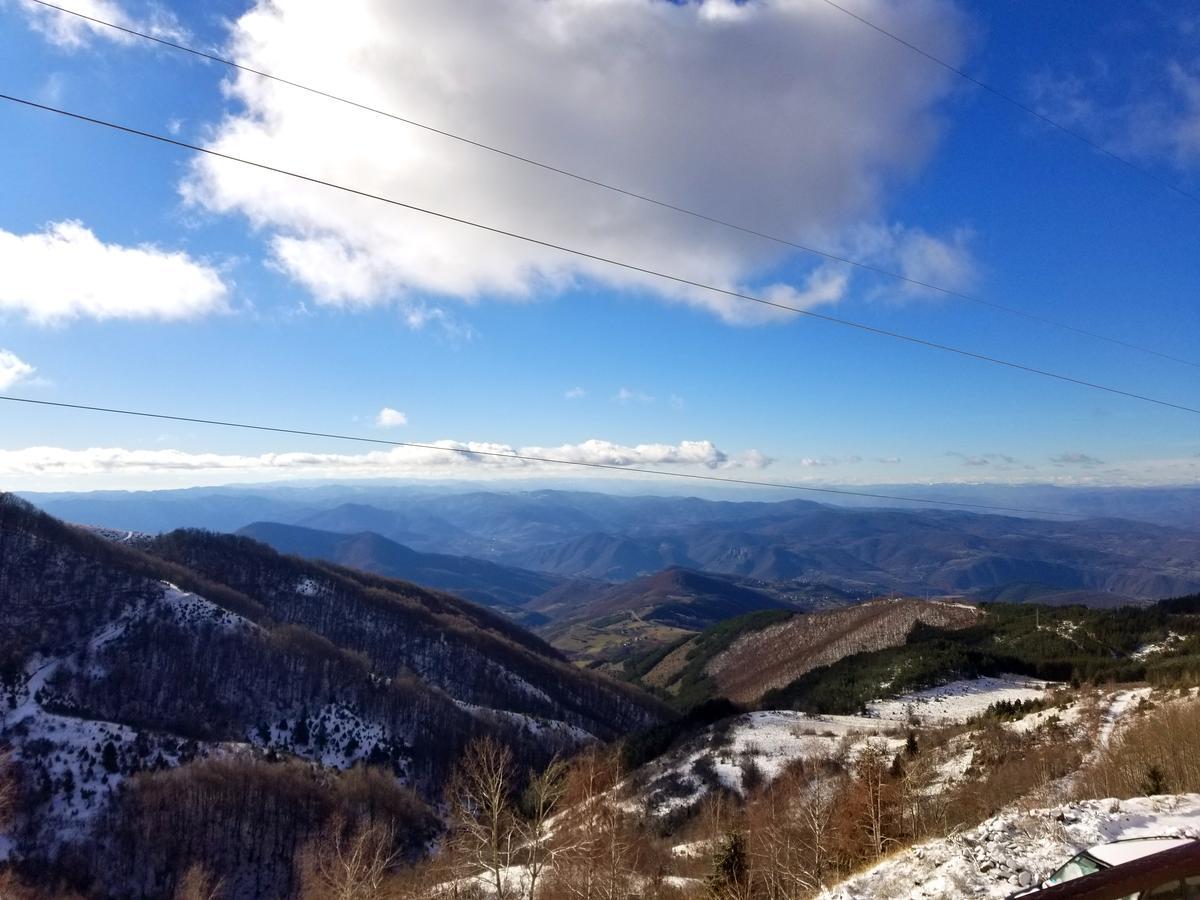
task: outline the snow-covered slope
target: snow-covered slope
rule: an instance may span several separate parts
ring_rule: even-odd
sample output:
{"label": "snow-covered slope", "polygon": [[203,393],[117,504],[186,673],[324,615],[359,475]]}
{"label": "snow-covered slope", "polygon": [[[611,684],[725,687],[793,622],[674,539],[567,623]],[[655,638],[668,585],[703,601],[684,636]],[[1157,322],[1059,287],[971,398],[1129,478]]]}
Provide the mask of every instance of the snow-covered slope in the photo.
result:
{"label": "snow-covered slope", "polygon": [[1021,887],[1038,884],[1074,854],[1092,845],[1132,837],[1169,836],[1200,837],[1200,793],[1116,800],[1087,801],[1026,812],[1005,812],[964,833],[912,847],[821,894],[821,900],[870,900],[883,897],[922,900],[970,897],[1003,899]]}
{"label": "snow-covered slope", "polygon": [[[791,763],[800,759],[853,758],[856,748],[870,737],[883,742],[893,753],[903,748],[909,729],[963,723],[985,712],[994,702],[1042,700],[1058,685],[1013,675],[954,681],[941,686],[870,703],[865,716],[812,715],[792,710],[764,710],[751,712],[715,725],[644,769],[639,775],[639,805],[660,817],[691,805],[719,787],[743,794],[747,772],[765,783],[774,780]],[[948,781],[961,776],[971,761],[970,752],[954,746],[945,751],[944,774]],[[1055,716],[1073,721],[1079,711],[1069,708],[1045,710],[1027,723],[1020,719],[1009,725],[1018,730],[1031,730]]]}
{"label": "snow-covered slope", "polygon": [[989,706],[1002,701],[1017,702],[1043,699],[1055,684],[1014,675],[959,680],[932,688],[899,696],[888,700],[876,700],[868,705],[868,714],[883,720],[904,721],[913,718],[923,723],[940,724],[961,723],[986,711]]}

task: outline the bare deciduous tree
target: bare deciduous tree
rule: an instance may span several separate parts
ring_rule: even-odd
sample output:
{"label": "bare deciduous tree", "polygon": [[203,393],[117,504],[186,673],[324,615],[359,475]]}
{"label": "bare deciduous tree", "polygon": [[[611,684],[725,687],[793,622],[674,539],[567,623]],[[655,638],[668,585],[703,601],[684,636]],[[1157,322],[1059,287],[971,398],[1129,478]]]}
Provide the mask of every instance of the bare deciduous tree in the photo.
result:
{"label": "bare deciduous tree", "polygon": [[612,793],[620,778],[620,769],[615,753],[593,750],[584,754],[572,767],[567,778],[567,795],[572,803],[569,818],[556,823],[554,839],[554,884],[559,894],[578,900],[624,900],[632,890],[640,849],[635,835],[631,833],[628,818]]}
{"label": "bare deciduous tree", "polygon": [[874,858],[880,857],[895,840],[890,831],[890,821],[894,814],[894,792],[889,780],[892,756],[885,742],[869,739],[858,751],[853,767],[858,792],[859,812],[859,827]]}
{"label": "bare deciduous tree", "polygon": [[389,874],[398,859],[392,825],[383,823],[365,823],[348,831],[343,819],[337,818],[330,824],[324,837],[308,849],[302,862],[303,874],[302,900],[387,900],[397,895],[389,885]]}
{"label": "bare deciduous tree", "polygon": [[485,874],[496,900],[507,900],[521,889],[511,887],[507,876],[521,843],[521,830],[511,802],[515,770],[511,750],[491,737],[487,736],[470,742],[450,781],[448,791],[452,820],[452,848],[469,869]]}
{"label": "bare deciduous tree", "polygon": [[221,895],[223,884],[221,880],[215,878],[201,865],[197,863],[190,866],[177,886],[174,895],[174,900],[215,900]]}
{"label": "bare deciduous tree", "polygon": [[528,818],[520,824],[521,846],[527,878],[526,884],[529,900],[535,899],[540,877],[547,867],[552,866],[559,849],[551,839],[551,820],[567,791],[567,765],[556,757],[541,773],[532,775],[526,791],[526,803]]}

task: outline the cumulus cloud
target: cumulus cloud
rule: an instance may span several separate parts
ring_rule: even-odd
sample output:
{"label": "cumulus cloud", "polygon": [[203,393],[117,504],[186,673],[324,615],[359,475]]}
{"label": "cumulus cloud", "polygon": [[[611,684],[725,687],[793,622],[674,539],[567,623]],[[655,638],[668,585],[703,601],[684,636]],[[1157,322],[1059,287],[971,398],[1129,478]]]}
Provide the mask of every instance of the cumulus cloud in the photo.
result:
{"label": "cumulus cloud", "polygon": [[[809,0],[662,2],[658,0],[404,0],[351,0],[336,4],[260,0],[232,24],[228,52],[243,65],[303,79],[333,92],[603,180],[794,240],[835,246],[851,228],[880,218],[888,185],[915,172],[928,157],[942,129],[937,107],[952,89],[951,75],[934,67],[913,65],[905,50],[852,23],[839,11]],[[424,206],[735,290],[760,285],[788,254],[787,248],[539,170],[447,139],[242,73],[230,82],[231,112],[213,127],[213,147]],[[204,158],[196,160],[181,189],[187,201],[214,212],[242,214],[266,235],[275,265],[331,306],[409,305],[417,298],[531,298],[592,281],[704,307],[731,321],[772,319],[768,308],[561,254],[358,198]],[[963,18],[949,0],[864,0],[862,12],[955,63],[962,57]],[[846,274],[820,266],[770,290],[802,306],[835,303],[846,294]]]}
{"label": "cumulus cloud", "polygon": [[[53,44],[66,49],[75,49],[88,45],[94,40],[104,40],[122,44],[134,43],[137,38],[117,30],[45,7],[27,0],[19,0],[19,6],[25,13],[31,26]],[[133,15],[122,5],[110,0],[70,0],[69,8],[84,15],[124,27],[149,33],[157,37],[178,41],[188,36],[169,11],[157,5],[146,5],[143,15]]]}
{"label": "cumulus cloud", "polygon": [[5,349],[0,349],[0,390],[4,390],[26,379],[34,373],[35,368],[20,358],[14,353]]}
{"label": "cumulus cloud", "polygon": [[584,388],[577,386],[566,391],[564,394],[564,399],[581,399],[585,397],[587,393]]}
{"label": "cumulus cloud", "polygon": [[408,422],[406,414],[391,407],[384,407],[377,414],[375,418],[375,426],[381,428],[392,428],[407,425]]}
{"label": "cumulus cloud", "polygon": [[75,220],[50,223],[43,231],[20,235],[0,229],[0,313],[16,313],[38,324],[53,324],[81,317],[178,320],[194,317],[226,309],[228,289],[216,269],[181,252],[164,250],[153,245],[126,246],[102,242],[93,232]]}
{"label": "cumulus cloud", "polygon": [[583,443],[546,447],[535,446],[515,448],[507,444],[442,440],[423,447],[403,447],[357,454],[290,452],[254,455],[195,453],[174,449],[135,449],[100,447],[78,450],[50,447],[33,447],[16,450],[0,450],[0,476],[82,476],[106,473],[149,473],[173,471],[302,476],[388,477],[453,474],[457,472],[532,473],[564,471],[562,465],[513,458],[513,454],[597,465],[620,467],[668,466],[682,471],[765,468],[772,460],[755,450],[734,457],[707,441],[683,441],[677,444],[653,443],[626,446],[594,438]]}

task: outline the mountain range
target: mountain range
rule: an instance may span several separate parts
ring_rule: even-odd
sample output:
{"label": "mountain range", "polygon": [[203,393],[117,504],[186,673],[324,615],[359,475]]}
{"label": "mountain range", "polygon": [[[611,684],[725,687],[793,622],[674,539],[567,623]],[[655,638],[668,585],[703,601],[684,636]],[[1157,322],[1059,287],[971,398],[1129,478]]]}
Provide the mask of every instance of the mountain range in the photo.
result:
{"label": "mountain range", "polygon": [[[251,538],[187,529],[120,542],[58,521],[10,495],[0,495],[0,677],[6,701],[0,736],[36,790],[15,837],[20,854],[102,887],[112,878],[139,896],[164,896],[195,848],[172,844],[169,835],[143,835],[133,823],[156,821],[150,811],[178,806],[177,818],[197,816],[180,834],[231,833],[228,850],[236,857],[202,861],[237,878],[266,877],[280,857],[271,844],[249,851],[235,839],[238,802],[187,803],[197,790],[223,792],[238,784],[282,818],[269,833],[296,844],[322,828],[320,816],[340,815],[337,797],[360,789],[304,767],[316,763],[334,772],[365,762],[391,772],[374,804],[396,794],[419,847],[450,769],[471,738],[491,734],[509,746],[522,765],[536,765],[597,740],[607,740],[663,719],[666,707],[634,688],[579,670],[554,649],[507,618],[451,595],[332,564],[284,556]],[[221,841],[208,841],[205,853],[223,853]]]}
{"label": "mountain range", "polygon": [[569,583],[568,579],[469,557],[419,552],[372,531],[344,533],[269,522],[255,522],[236,532],[266,544],[283,553],[335,562],[341,565],[446,591],[503,612],[527,625],[535,625],[546,621],[544,616],[523,608],[532,601]]}
{"label": "mountain range", "polygon": [[[473,558],[480,563],[423,561],[419,569],[440,580],[427,582],[502,606],[523,606],[538,588],[555,589],[549,578],[626,582],[673,567],[750,579],[779,586],[822,584],[862,598],[897,592],[919,595],[967,594],[984,597],[1118,603],[1183,594],[1200,589],[1200,530],[1113,518],[1051,520],[933,509],[850,509],[795,499],[775,502],[712,500],[694,497],[624,496],[574,491],[495,492],[358,486],[354,488],[254,489],[47,497],[47,508],[76,522],[149,531],[185,524],[233,530],[268,522],[352,535],[370,532],[424,554]],[[334,551],[411,573],[417,561],[376,559],[384,552],[360,537],[361,547]],[[449,565],[455,576],[433,573]]]}

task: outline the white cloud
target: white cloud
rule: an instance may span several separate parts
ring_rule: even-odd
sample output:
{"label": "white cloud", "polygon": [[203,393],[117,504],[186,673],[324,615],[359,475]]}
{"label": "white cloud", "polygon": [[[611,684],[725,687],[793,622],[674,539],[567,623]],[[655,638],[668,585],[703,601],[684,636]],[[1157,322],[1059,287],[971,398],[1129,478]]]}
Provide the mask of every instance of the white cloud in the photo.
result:
{"label": "white cloud", "polygon": [[[30,0],[19,0],[19,5],[26,14],[30,25],[54,45],[67,49],[77,49],[87,45],[96,38],[122,44],[131,44],[138,40],[132,35],[74,16],[47,8]],[[178,41],[188,36],[169,11],[155,4],[147,6],[144,16],[133,16],[125,8],[112,0],[71,0],[67,7],[79,13],[124,27],[145,32],[159,37]]]}
{"label": "white cloud", "polygon": [[951,291],[965,292],[972,288],[976,275],[975,266],[970,247],[974,234],[970,228],[960,227],[945,236],[937,236],[919,227],[895,223],[887,226],[865,225],[854,230],[847,242],[847,255],[908,278],[910,282],[900,282],[889,279],[880,281],[880,290],[886,290],[889,296],[939,298],[945,294],[911,282],[918,282]]}
{"label": "white cloud", "polygon": [[838,465],[840,461],[836,458],[832,457],[824,457],[818,458],[806,457],[798,460],[798,465],[804,468],[812,468]]}
{"label": "white cloud", "polygon": [[[799,288],[785,283],[773,284],[758,292],[761,297],[771,303],[799,310],[807,310],[822,305],[837,303],[844,297],[849,286],[849,276],[846,271],[823,265],[808,275],[803,286]],[[744,316],[745,321],[753,321],[768,318],[781,319],[791,317],[789,312],[759,306],[759,311],[753,319],[748,311]]]}
{"label": "white cloud", "polygon": [[[887,186],[913,173],[928,157],[942,128],[937,108],[952,88],[951,76],[935,67],[914,65],[905,51],[813,0],[663,2],[659,0],[351,0],[336,4],[261,0],[233,24],[229,51],[240,64],[281,74],[304,72],[304,80],[329,91],[676,203],[795,240],[836,245],[853,226],[880,218]],[[229,87],[234,110],[214,128],[214,147],[449,213],[733,289],[756,285],[790,253],[778,245],[620,196],[249,75],[237,74]],[[778,315],[754,304],[620,270],[366,200],[206,158],[198,159],[181,189],[188,201],[213,211],[243,214],[268,236],[275,264],[326,304],[347,308],[394,302],[402,307],[425,295],[474,301],[486,295],[521,300],[593,280],[707,308],[730,321],[758,321]],[[962,56],[962,17],[947,0],[863,0],[861,12],[955,62]],[[845,293],[846,278],[820,269],[820,278],[772,288],[805,305],[837,302]]]}
{"label": "white cloud", "polygon": [[1134,73],[1128,73],[1104,60],[1094,60],[1086,74],[1044,73],[1033,80],[1031,92],[1039,111],[1068,127],[1077,130],[1117,155],[1141,162],[1169,164],[1182,171],[1194,169],[1200,162],[1200,63],[1195,59],[1186,64],[1168,57],[1158,65],[1142,67]]}
{"label": "white cloud", "polygon": [[956,451],[946,451],[946,456],[960,459],[965,466],[977,467],[996,466],[1006,469],[1018,464],[1019,460],[1008,454],[993,452],[971,455]]}
{"label": "white cloud", "polygon": [[527,461],[503,456],[509,454],[619,467],[671,466],[681,471],[762,468],[772,461],[754,449],[736,458],[717,448],[711,441],[683,441],[677,444],[652,443],[626,446],[593,438],[582,443],[547,447],[534,446],[517,448],[504,444],[483,442],[437,441],[429,447],[402,447],[359,454],[291,452],[254,455],[195,453],[174,449],[133,449],[102,447],[74,450],[52,447],[33,447],[16,450],[0,450],[0,475],[66,477],[108,473],[217,472],[242,475],[277,475],[295,477],[385,477],[516,472],[526,474],[570,471],[558,464]]}
{"label": "white cloud", "polygon": [[26,379],[35,372],[35,368],[7,349],[0,349],[0,390],[4,390]]}
{"label": "white cloud", "polygon": [[645,404],[653,403],[655,399],[653,396],[640,391],[628,389],[622,386],[612,398],[616,402],[623,405],[627,405],[634,402]]}
{"label": "white cloud", "polygon": [[134,247],[103,243],[87,227],[73,220],[49,224],[44,231],[22,235],[0,230],[0,313],[20,314],[39,324],[53,324],[76,318],[186,319],[225,309],[228,290],[217,271],[181,252],[169,251],[147,244]]}
{"label": "white cloud", "polygon": [[1104,461],[1090,454],[1079,452],[1065,452],[1050,458],[1050,462],[1057,466],[1074,466],[1091,467],[1103,465]]}
{"label": "white cloud", "polygon": [[586,390],[581,387],[577,386],[566,391],[564,394],[564,399],[583,399],[587,394]]}
{"label": "white cloud", "polygon": [[384,407],[377,414],[375,418],[375,426],[381,428],[393,428],[407,425],[408,422],[406,414],[390,407]]}

